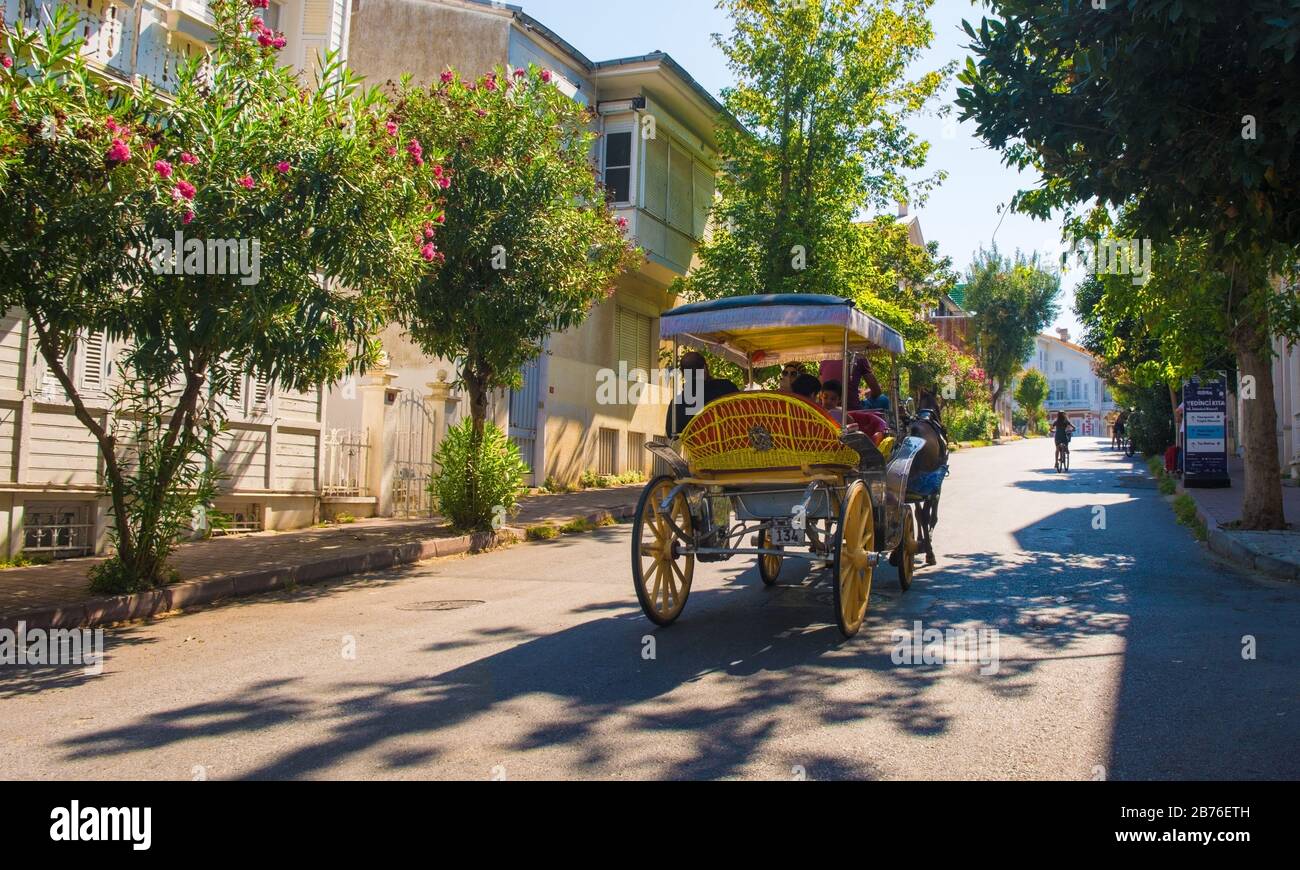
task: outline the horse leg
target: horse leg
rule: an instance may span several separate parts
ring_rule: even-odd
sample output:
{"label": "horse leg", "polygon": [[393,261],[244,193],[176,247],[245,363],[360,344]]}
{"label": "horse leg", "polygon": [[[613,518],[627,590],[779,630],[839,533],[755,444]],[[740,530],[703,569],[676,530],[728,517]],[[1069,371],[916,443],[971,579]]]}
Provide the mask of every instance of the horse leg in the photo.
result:
{"label": "horse leg", "polygon": [[933,547],[933,531],[937,523],[938,497],[932,497],[924,500],[922,514],[922,543],[926,558],[926,566],[935,566],[937,562]]}

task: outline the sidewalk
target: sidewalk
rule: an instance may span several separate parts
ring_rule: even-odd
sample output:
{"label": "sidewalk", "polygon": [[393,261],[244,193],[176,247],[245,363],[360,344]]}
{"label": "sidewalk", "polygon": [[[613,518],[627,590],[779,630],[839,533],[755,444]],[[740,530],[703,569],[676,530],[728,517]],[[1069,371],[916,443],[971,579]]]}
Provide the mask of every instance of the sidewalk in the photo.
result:
{"label": "sidewalk", "polygon": [[[170,559],[183,581],[164,588],[127,596],[93,597],[87,589],[87,572],[100,558],[68,560],[45,565],[0,570],[0,627],[12,627],[21,619],[30,627],[84,627],[140,618],[190,608],[231,597],[258,593],[294,585],[306,585],[342,576],[485,549],[498,542],[492,535],[464,536],[454,534],[441,520],[377,520],[280,533],[271,532],[179,545]],[[619,519],[631,517],[641,490],[640,485],[527,498],[500,538],[508,540],[523,536],[519,530],[542,523],[562,523],[582,516],[595,522],[606,515]]]}
{"label": "sidewalk", "polygon": [[1211,550],[1245,568],[1250,568],[1276,578],[1294,581],[1300,580],[1300,487],[1283,485],[1284,514],[1293,526],[1293,530],[1270,532],[1242,531],[1222,527],[1241,520],[1244,479],[1243,461],[1236,457],[1229,457],[1228,468],[1232,486],[1225,488],[1185,488],[1179,485],[1179,492],[1184,492],[1196,502],[1198,515],[1209,533],[1207,542]]}

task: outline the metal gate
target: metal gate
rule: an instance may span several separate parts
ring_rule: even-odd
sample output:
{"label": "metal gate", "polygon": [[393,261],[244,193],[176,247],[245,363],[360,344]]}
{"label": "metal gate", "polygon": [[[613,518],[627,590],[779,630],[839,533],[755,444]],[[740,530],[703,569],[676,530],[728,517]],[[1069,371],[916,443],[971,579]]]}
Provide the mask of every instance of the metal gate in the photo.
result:
{"label": "metal gate", "polygon": [[402,390],[397,393],[393,410],[395,420],[393,502],[393,516],[404,518],[428,517],[432,515],[432,501],[429,489],[433,470],[433,458],[435,431],[435,422],[423,397],[415,390]]}
{"label": "metal gate", "polygon": [[517,446],[523,460],[530,470],[525,483],[529,486],[536,486],[535,460],[540,389],[540,369],[539,360],[534,360],[525,366],[522,373],[523,381],[521,389],[511,390],[508,435]]}

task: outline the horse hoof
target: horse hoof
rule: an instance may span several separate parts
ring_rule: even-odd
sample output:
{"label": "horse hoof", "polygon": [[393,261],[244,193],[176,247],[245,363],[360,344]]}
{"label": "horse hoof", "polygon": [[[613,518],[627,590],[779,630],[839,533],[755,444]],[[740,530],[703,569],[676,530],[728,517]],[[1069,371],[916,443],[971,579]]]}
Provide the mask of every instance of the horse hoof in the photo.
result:
{"label": "horse hoof", "polygon": [[932,567],[936,565],[937,561],[936,557],[932,554],[926,554],[926,564],[928,567]]}

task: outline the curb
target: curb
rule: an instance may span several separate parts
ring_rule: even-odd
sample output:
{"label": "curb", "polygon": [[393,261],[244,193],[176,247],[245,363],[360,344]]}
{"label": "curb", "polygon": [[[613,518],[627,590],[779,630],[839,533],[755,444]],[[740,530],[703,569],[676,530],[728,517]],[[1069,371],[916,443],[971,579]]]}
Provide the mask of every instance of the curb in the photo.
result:
{"label": "curb", "polygon": [[208,579],[187,581],[162,588],[121,596],[97,598],[78,603],[39,609],[0,618],[0,628],[15,628],[21,620],[28,628],[55,629],[84,628],[144,619],[170,612],[183,611],[232,598],[268,592],[300,585],[311,585],[335,578],[419,562],[434,558],[480,552],[517,541],[517,536],[507,529],[493,534],[480,533],[451,538],[428,539],[395,546],[384,546],[348,556],[328,558],[287,567],[246,571]]}
{"label": "curb", "polygon": [[1275,579],[1296,582],[1300,579],[1300,565],[1275,558],[1257,551],[1247,543],[1233,536],[1222,528],[1219,519],[1206,510],[1187,492],[1181,481],[1177,484],[1176,495],[1188,494],[1196,505],[1196,514],[1207,530],[1207,545],[1211,551],[1241,567],[1256,571]]}

